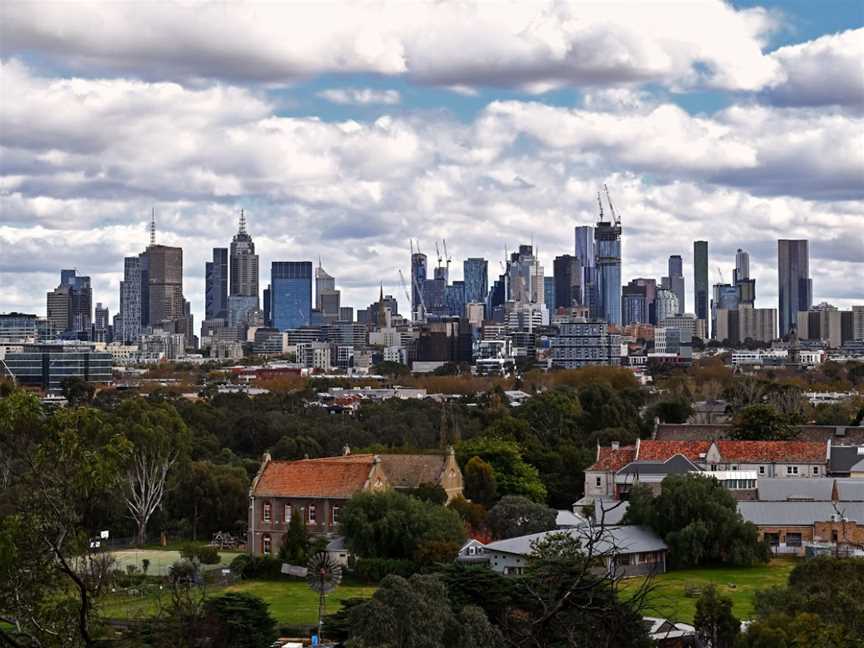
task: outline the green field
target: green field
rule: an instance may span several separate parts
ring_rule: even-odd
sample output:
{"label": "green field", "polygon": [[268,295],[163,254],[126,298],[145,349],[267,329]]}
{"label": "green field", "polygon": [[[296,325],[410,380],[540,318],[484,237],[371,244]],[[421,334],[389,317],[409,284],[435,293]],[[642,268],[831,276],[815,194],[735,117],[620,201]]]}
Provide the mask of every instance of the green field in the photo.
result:
{"label": "green field", "polygon": [[[209,585],[206,590],[209,598],[228,592],[244,592],[258,596],[270,605],[270,612],[280,625],[312,625],[317,622],[318,606],[318,595],[310,589],[304,581],[286,578],[265,581],[259,580],[239,581],[231,585]],[[98,604],[102,617],[112,619],[142,619],[154,614],[161,605],[170,604],[170,596],[166,590],[159,590],[158,585],[135,593],[117,592],[102,597]],[[327,613],[338,611],[343,599],[358,597],[371,597],[376,587],[357,584],[349,581],[339,586],[336,591],[327,596]]]}
{"label": "green field", "polygon": [[[733,612],[740,619],[744,620],[750,618],[753,612],[753,595],[755,591],[786,584],[789,574],[796,564],[796,560],[786,559],[774,559],[769,564],[747,568],[712,568],[688,570],[675,570],[654,578],[654,590],[648,595],[648,607],[643,613],[649,616],[658,616],[692,624],[695,609],[696,597],[687,597],[686,588],[700,588],[713,583],[722,594],[730,597],[734,602]],[[637,587],[643,579],[633,579],[624,583],[624,596],[629,589]]]}

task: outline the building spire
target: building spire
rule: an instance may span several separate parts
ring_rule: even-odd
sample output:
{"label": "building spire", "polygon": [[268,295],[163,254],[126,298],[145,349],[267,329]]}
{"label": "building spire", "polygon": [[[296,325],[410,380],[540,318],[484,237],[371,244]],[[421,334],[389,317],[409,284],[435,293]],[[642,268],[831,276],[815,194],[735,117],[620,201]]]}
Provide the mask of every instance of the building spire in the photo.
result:
{"label": "building spire", "polygon": [[246,222],[244,209],[241,208],[240,220],[239,225],[239,234],[246,234]]}
{"label": "building spire", "polygon": [[154,246],[156,243],[156,232],[155,209],[153,206],[151,215],[150,234],[150,246]]}

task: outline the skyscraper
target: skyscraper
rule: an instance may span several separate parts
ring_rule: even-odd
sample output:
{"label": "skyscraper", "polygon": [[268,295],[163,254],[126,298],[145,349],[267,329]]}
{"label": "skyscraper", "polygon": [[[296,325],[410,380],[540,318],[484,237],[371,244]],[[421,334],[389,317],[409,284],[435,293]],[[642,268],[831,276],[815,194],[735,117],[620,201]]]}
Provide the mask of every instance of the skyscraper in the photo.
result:
{"label": "skyscraper", "polygon": [[124,278],[120,283],[120,320],[121,330],[115,330],[115,339],[124,342],[132,342],[137,340],[141,333],[143,314],[143,308],[142,301],[146,286],[146,275],[142,277],[142,259],[143,255],[124,258]]}
{"label": "skyscraper", "polygon": [[738,295],[738,304],[753,306],[755,302],[755,279],[751,279],[749,274],[750,258],[748,252],[738,249],[736,253],[735,268],[733,272],[733,284],[735,285]]}
{"label": "skyscraper", "polygon": [[779,335],[784,336],[797,326],[797,312],[806,311],[812,306],[812,281],[809,276],[809,246],[807,240],[792,240],[782,239],[778,241],[779,311]]}
{"label": "skyscraper", "polygon": [[575,231],[575,255],[579,262],[581,270],[580,282],[582,293],[581,300],[579,305],[595,309],[597,300],[596,289],[596,275],[594,245],[594,226],[576,226]]}
{"label": "skyscraper", "polygon": [[270,291],[271,321],[272,326],[280,330],[286,330],[308,325],[310,323],[312,306],[312,280],[313,274],[311,262],[272,262]]}
{"label": "skyscraper", "polygon": [[512,253],[507,265],[509,299],[515,302],[523,304],[534,303],[544,303],[545,298],[544,289],[544,274],[543,267],[539,264],[539,260],[534,254],[533,245],[520,245],[518,251]]}
{"label": "skyscraper", "polygon": [[636,281],[632,281],[622,288],[621,308],[622,312],[622,323],[625,325],[649,323],[649,318],[647,295],[647,287],[644,285],[639,285]]}
{"label": "skyscraper", "polygon": [[670,290],[675,293],[678,300],[678,306],[682,314],[686,310],[685,301],[685,281],[683,275],[683,263],[681,255],[671,255],[668,261],[668,276],[662,278],[662,287]]}
{"label": "skyscraper", "polygon": [[708,241],[694,241],[694,290],[695,312],[697,319],[708,321],[709,300],[708,261]]}
{"label": "skyscraper", "polygon": [[674,317],[681,309],[677,302],[677,297],[673,291],[661,288],[656,291],[655,304],[655,320],[659,323]]}
{"label": "skyscraper", "polygon": [[621,239],[622,229],[619,221],[610,222],[605,220],[601,211],[600,219],[595,228],[595,262],[597,277],[597,312],[600,318],[612,325],[620,325],[622,320],[621,315]]}
{"label": "skyscraper", "polygon": [[550,309],[569,308],[583,304],[582,285],[583,274],[581,261],[578,257],[570,255],[560,255],[553,260],[554,293],[555,299],[554,303],[547,304]]}
{"label": "skyscraper", "polygon": [[463,263],[463,276],[465,284],[465,299],[466,303],[485,303],[488,290],[488,263],[486,259],[482,258],[466,258]]}
{"label": "skyscraper", "polygon": [[241,210],[238,232],[234,235],[230,247],[230,296],[255,297],[256,301],[256,309],[259,293],[259,258],[255,251],[254,242],[246,230],[245,212]]}
{"label": "skyscraper", "polygon": [[213,261],[205,263],[205,319],[227,319],[228,313],[228,283],[229,265],[227,248],[213,248]]}
{"label": "skyscraper", "polygon": [[63,269],[61,273],[60,285],[47,295],[47,318],[58,333],[74,333],[89,332],[92,324],[92,290],[89,276],[78,276],[74,269]]}
{"label": "skyscraper", "polygon": [[341,295],[340,291],[335,289],[335,278],[328,274],[322,267],[320,257],[319,264],[315,271],[315,309],[320,312],[322,317],[325,321],[332,322],[338,321],[340,305]]}
{"label": "skyscraper", "polygon": [[159,245],[153,245],[147,248],[147,254],[149,261],[149,276],[148,280],[149,294],[149,323],[151,327],[156,327],[162,322],[181,319],[186,316],[182,291],[183,262],[181,248]]}
{"label": "skyscraper", "polygon": [[545,276],[544,279],[544,302],[550,311],[554,310],[556,307],[556,290],[555,277]]}
{"label": "skyscraper", "polygon": [[427,256],[419,251],[411,254],[411,273],[412,319],[416,321],[424,319],[422,291],[427,280]]}

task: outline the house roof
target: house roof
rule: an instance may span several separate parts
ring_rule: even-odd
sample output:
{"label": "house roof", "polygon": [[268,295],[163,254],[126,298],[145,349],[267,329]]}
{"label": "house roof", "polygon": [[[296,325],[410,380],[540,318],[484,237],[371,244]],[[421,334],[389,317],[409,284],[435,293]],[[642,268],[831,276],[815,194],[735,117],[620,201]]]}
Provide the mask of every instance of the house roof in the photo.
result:
{"label": "house roof", "polygon": [[349,498],[355,493],[363,489],[375,461],[375,456],[371,454],[338,457],[289,461],[272,460],[266,463],[262,473],[253,488],[253,496],[275,496]]}
{"label": "house roof", "polygon": [[764,478],[758,480],[758,500],[763,501],[793,501],[797,500],[826,501],[831,501],[834,487],[836,482],[839,501],[864,501],[864,480],[857,479],[823,478],[794,479],[782,478],[772,479]]}
{"label": "house roof", "polygon": [[606,525],[619,525],[628,509],[629,502],[625,500],[612,500],[594,499],[594,513],[593,518],[595,523],[602,523]]}
{"label": "house roof", "polygon": [[556,517],[556,527],[560,529],[563,528],[570,528],[578,526],[586,522],[584,518],[576,514],[572,511],[564,509],[566,510],[558,510]]}
{"label": "house roof", "polygon": [[838,446],[832,445],[830,457],[830,471],[837,473],[846,473],[851,472],[852,467],[860,463],[864,458],[864,446]]}
{"label": "house roof", "polygon": [[617,449],[600,446],[597,451],[597,455],[595,463],[585,470],[604,471],[616,471],[633,461],[636,457],[636,446],[622,446]]}
{"label": "house roof", "polygon": [[676,454],[663,461],[655,461],[639,460],[629,463],[618,471],[618,474],[653,475],[681,474],[701,470],[698,466],[681,454]]}
{"label": "house roof", "polygon": [[390,454],[380,456],[382,466],[390,484],[396,488],[416,488],[421,484],[426,483],[437,484],[440,479],[446,465],[447,454]]}
{"label": "house roof", "polygon": [[[600,554],[612,553],[623,554],[665,550],[669,547],[655,534],[648,528],[636,526],[607,526],[603,534],[595,544],[595,553]],[[598,531],[596,527],[592,531],[587,531],[583,528],[577,528],[560,531],[549,531],[511,538],[490,543],[485,546],[486,552],[494,551],[518,555],[528,555],[533,552],[535,543],[553,533],[566,533],[577,539],[587,540],[589,533]]]}
{"label": "house roof", "polygon": [[681,441],[674,440],[670,441],[644,440],[640,442],[637,460],[642,461],[665,461],[674,455],[679,454],[697,464],[711,446],[711,440]]}
{"label": "house roof", "polygon": [[741,441],[719,440],[716,445],[724,462],[754,463],[789,462],[816,463],[825,463],[827,448],[825,442],[811,441]]}
{"label": "house roof", "polygon": [[[831,502],[817,502],[783,501],[772,502],[764,501],[739,501],[738,509],[744,519],[759,526],[811,526],[816,522],[830,521],[837,511]],[[860,524],[864,523],[864,502],[847,502],[841,504],[837,507],[849,521],[854,521]]]}

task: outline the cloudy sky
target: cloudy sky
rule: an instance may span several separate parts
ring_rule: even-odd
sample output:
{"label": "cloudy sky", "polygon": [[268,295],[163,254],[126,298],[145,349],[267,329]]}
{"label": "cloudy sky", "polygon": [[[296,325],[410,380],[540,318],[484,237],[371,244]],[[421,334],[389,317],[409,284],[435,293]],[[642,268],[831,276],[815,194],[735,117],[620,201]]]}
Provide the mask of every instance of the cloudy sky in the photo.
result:
{"label": "cloudy sky", "polygon": [[573,226],[596,221],[596,190],[607,182],[624,224],[623,277],[662,276],[669,254],[684,255],[689,311],[692,307],[692,240],[710,240],[711,281],[730,278],[736,248],[749,249],[759,305],[777,307],[776,239],[809,238],[815,299],[843,306],[864,302],[864,13],[860,0],[597,2],[317,2],[24,2],[0,2],[0,309],[45,313],[45,293],[58,283],[60,267],[74,267],[94,280],[94,299],[117,309],[123,258],[145,248],[150,209],[156,207],[159,242],[184,247],[184,291],[199,321],[203,313],[203,270],[212,246],[227,246],[243,207],[261,259],[263,287],[272,260],[322,260],[350,305],[365,306],[376,296],[378,280],[404,304],[397,268],[408,271],[410,238],[434,257],[434,242],[445,237],[459,279],[463,257],[486,256],[495,274],[505,250],[533,240],[550,275],[554,255],[573,252]]}

